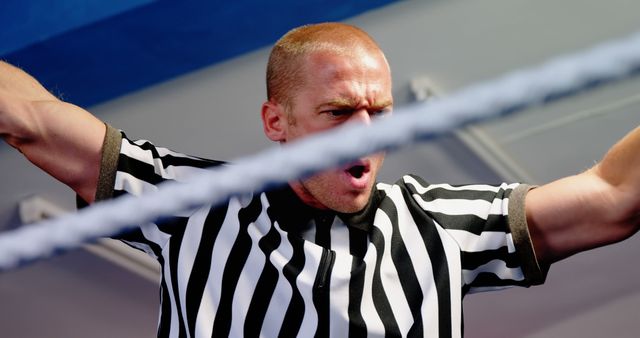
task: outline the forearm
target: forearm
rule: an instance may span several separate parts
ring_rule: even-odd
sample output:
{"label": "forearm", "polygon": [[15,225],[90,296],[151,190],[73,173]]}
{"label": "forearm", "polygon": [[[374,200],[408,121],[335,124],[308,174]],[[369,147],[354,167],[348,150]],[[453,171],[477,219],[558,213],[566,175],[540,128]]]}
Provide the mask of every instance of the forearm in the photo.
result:
{"label": "forearm", "polygon": [[7,142],[16,147],[22,142],[27,141],[34,136],[36,123],[33,119],[31,104],[34,102],[58,102],[59,100],[51,94],[31,76],[23,71],[5,62],[0,61],[0,134]]}
{"label": "forearm", "polygon": [[57,98],[49,92],[35,79],[24,71],[3,61],[0,61],[0,91],[4,92],[29,101],[38,101],[57,100]]}
{"label": "forearm", "polygon": [[556,181],[531,191],[527,197],[527,218],[539,259],[548,263],[553,262],[579,252],[622,240],[636,232],[640,221],[640,128],[637,128],[611,148],[600,163],[583,173]]}
{"label": "forearm", "polygon": [[45,102],[35,102],[30,106],[34,111],[30,114],[36,116],[33,120],[37,126],[29,138],[23,140],[16,146],[31,162],[78,193],[86,202],[93,202],[99,172],[102,143],[105,133],[105,124],[81,108],[68,103],[57,101],[47,101]]}
{"label": "forearm", "polygon": [[[637,127],[611,148],[600,163],[593,168],[599,176],[611,185],[623,191],[629,191],[633,195],[639,195],[640,189],[640,127]],[[636,205],[635,211],[638,212],[638,206]]]}
{"label": "forearm", "polygon": [[33,78],[20,70],[0,61],[0,135],[5,141],[25,155],[30,161],[57,179],[69,186],[88,201],[92,201],[98,174],[102,142],[106,128],[103,123],[83,109],[68,103],[62,102],[49,93]]}

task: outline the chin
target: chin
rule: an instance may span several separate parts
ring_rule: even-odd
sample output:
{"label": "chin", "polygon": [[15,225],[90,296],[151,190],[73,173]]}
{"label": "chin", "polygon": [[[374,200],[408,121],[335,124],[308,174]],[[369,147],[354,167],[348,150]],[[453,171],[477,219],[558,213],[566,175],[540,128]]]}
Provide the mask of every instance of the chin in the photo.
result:
{"label": "chin", "polygon": [[363,193],[358,196],[356,196],[348,200],[336,201],[331,204],[334,204],[333,210],[342,213],[354,213],[360,211],[366,207],[370,197],[370,193]]}
{"label": "chin", "polygon": [[375,171],[366,176],[366,183],[358,182],[354,185],[347,170],[340,170],[324,172],[302,181],[295,182],[292,186],[300,198],[308,205],[321,209],[329,209],[341,213],[354,213],[360,211],[366,207],[369,201],[372,192],[373,184],[375,177]]}
{"label": "chin", "polygon": [[339,213],[344,213],[348,214],[350,213],[354,213],[360,210],[361,208],[359,210],[358,206],[352,205],[347,205],[344,204],[337,206],[334,208],[329,208],[332,210]]}

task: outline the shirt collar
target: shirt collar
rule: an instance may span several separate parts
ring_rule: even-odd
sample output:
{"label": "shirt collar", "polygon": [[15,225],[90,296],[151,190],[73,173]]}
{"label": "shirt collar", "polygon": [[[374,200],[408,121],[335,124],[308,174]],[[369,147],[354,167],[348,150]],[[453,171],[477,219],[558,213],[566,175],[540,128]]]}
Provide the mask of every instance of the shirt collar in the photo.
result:
{"label": "shirt collar", "polygon": [[326,210],[314,208],[302,202],[289,185],[267,192],[267,197],[275,214],[269,215],[279,222],[283,230],[296,232],[303,231],[305,227],[309,226],[311,220],[322,220],[333,219],[336,215],[348,226],[353,227],[368,232],[371,228],[375,214],[377,208],[381,199],[381,192],[374,188],[367,204],[362,210],[354,213],[340,213],[333,210]]}

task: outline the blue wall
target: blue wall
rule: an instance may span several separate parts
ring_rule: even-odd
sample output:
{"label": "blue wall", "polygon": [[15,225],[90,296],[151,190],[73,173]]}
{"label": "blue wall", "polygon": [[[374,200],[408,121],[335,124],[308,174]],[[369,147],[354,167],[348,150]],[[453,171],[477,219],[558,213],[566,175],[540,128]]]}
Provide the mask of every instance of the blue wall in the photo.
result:
{"label": "blue wall", "polygon": [[266,1],[248,0],[226,1],[187,0],[183,1],[145,0],[113,1],[90,0],[32,1],[4,0],[0,6],[0,51],[0,57],[32,74],[55,94],[66,100],[82,106],[89,106],[256,49],[270,44],[290,28],[307,23],[341,20],[390,3],[395,0]]}

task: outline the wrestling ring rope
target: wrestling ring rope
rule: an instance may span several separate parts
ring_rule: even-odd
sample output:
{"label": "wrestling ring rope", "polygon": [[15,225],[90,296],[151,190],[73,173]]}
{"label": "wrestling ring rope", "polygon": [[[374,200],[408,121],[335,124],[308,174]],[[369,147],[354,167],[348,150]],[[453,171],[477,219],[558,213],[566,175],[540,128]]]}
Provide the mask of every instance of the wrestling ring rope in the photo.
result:
{"label": "wrestling ring rope", "polygon": [[136,224],[143,224],[204,205],[222,203],[232,196],[264,190],[371,153],[393,149],[414,142],[431,138],[470,123],[506,115],[536,104],[543,104],[580,91],[636,74],[640,69],[640,32],[627,38],[612,41],[583,52],[554,59],[538,67],[514,72],[488,83],[476,85],[447,97],[396,109],[393,115],[376,121],[370,125],[345,125],[282,147],[274,147],[256,155],[232,161],[233,165],[216,167],[194,176],[186,183],[169,182],[161,184],[158,190],[140,197],[126,196],[96,204],[72,214],[19,228],[0,235],[0,271],[12,269],[29,262],[78,247],[84,243],[123,232]]}

